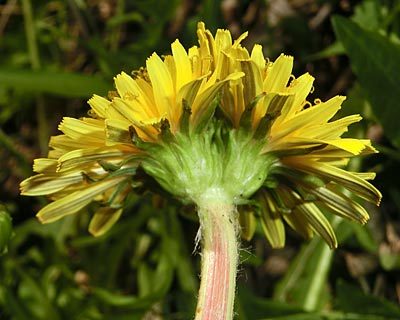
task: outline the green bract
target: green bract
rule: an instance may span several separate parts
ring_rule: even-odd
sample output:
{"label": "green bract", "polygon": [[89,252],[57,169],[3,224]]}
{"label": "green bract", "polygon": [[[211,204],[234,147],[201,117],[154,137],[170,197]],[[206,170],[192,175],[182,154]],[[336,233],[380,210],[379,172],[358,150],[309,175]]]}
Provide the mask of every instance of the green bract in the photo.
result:
{"label": "green bract", "polygon": [[224,122],[213,121],[201,133],[193,132],[179,132],[174,135],[164,130],[161,141],[156,144],[144,144],[143,148],[147,151],[142,164],[145,171],[151,176],[165,189],[185,202],[197,202],[204,192],[210,189],[222,189],[231,198],[234,203],[239,204],[252,195],[262,186],[274,164],[275,159],[272,155],[262,154],[262,149],[265,145],[265,140],[255,139],[249,134],[241,130],[229,128]]}

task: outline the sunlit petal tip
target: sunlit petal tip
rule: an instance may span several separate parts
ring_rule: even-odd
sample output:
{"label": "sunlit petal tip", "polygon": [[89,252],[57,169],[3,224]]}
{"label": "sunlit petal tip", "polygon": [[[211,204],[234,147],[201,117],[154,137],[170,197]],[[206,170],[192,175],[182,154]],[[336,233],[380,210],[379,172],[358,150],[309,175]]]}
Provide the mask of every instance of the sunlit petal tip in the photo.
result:
{"label": "sunlit petal tip", "polygon": [[148,69],[150,64],[150,66],[154,64],[163,63],[163,62],[159,55],[155,52],[153,52],[146,60],[146,66]]}
{"label": "sunlit petal tip", "polygon": [[275,62],[277,62],[277,61],[285,59],[287,61],[293,61],[294,57],[290,55],[287,55],[283,53],[282,52]]}
{"label": "sunlit petal tip", "polygon": [[294,57],[290,55],[288,55],[281,53],[276,59],[276,60],[272,62],[272,66],[274,66],[275,64],[276,72],[280,72],[285,71],[284,68],[290,69],[290,71],[292,71],[294,59]]}
{"label": "sunlit petal tip", "polygon": [[40,214],[40,210],[39,212],[36,216],[36,217],[40,223],[44,224],[49,223],[51,222],[46,222],[42,217]]}
{"label": "sunlit petal tip", "polygon": [[125,75],[126,74],[123,70],[122,72],[118,74],[115,76],[114,76],[113,80],[115,81],[119,79]]}
{"label": "sunlit petal tip", "polygon": [[292,73],[293,65],[293,57],[287,55],[281,54],[275,61],[268,66],[268,71],[263,83],[263,88],[267,93],[272,92],[280,92],[284,90],[288,84],[290,77]]}
{"label": "sunlit petal tip", "polygon": [[113,78],[118,90],[118,84],[120,84],[124,82],[125,81],[131,81],[133,80],[132,77],[123,71],[117,75]]}
{"label": "sunlit petal tip", "polygon": [[247,30],[246,32],[242,33],[234,42],[233,47],[235,47],[239,46],[242,41],[246,38],[247,38],[248,34]]}
{"label": "sunlit petal tip", "polygon": [[379,194],[377,199],[376,204],[378,206],[380,206],[382,198],[382,194],[378,191],[380,190],[377,190]]}
{"label": "sunlit petal tip", "polygon": [[92,109],[99,117],[104,118],[106,117],[106,109],[110,102],[106,99],[102,97],[95,94],[88,100],[88,103]]}
{"label": "sunlit petal tip", "polygon": [[257,44],[255,44],[251,52],[251,59],[257,66],[260,70],[262,72],[263,72],[266,65],[266,62],[263,54],[263,50],[261,45]]}
{"label": "sunlit petal tip", "polygon": [[26,194],[27,196],[27,192],[29,189],[27,181],[29,178],[24,180],[20,183],[19,188],[20,194],[25,196]]}
{"label": "sunlit petal tip", "polygon": [[180,40],[175,40],[171,46],[176,73],[176,87],[178,91],[181,88],[186,84],[192,80],[192,67],[191,62],[186,50],[179,41]]}
{"label": "sunlit petal tip", "polygon": [[197,29],[200,30],[205,30],[205,23],[203,21],[199,21],[197,24]]}
{"label": "sunlit petal tip", "polygon": [[46,206],[40,210],[36,215],[36,217],[41,224],[46,224],[54,222],[58,220],[59,219],[48,219],[46,216],[46,211],[45,211],[47,206]]}
{"label": "sunlit petal tip", "polygon": [[360,223],[363,225],[367,224],[370,219],[370,218],[371,217],[367,216],[362,219],[360,219]]}
{"label": "sunlit petal tip", "polygon": [[373,147],[370,140],[366,140],[365,144],[365,148],[363,149],[363,153],[368,154],[372,154],[379,153],[379,149],[378,151],[374,146]]}

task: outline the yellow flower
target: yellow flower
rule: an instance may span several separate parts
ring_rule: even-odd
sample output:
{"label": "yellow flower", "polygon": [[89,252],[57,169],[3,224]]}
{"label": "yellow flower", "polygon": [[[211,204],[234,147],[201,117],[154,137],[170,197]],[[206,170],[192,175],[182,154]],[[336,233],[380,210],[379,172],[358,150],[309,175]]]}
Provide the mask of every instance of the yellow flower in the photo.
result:
{"label": "yellow flower", "polygon": [[[336,214],[365,224],[369,217],[364,208],[353,199],[344,194],[343,187],[358,197],[379,205],[381,193],[367,181],[375,177],[375,173],[357,173],[347,171],[343,168],[353,156],[376,152],[369,140],[345,138],[340,138],[349,125],[361,120],[360,115],[351,115],[335,121],[331,120],[340,108],[346,97],[336,96],[325,102],[317,100],[312,104],[306,100],[312,88],[314,78],[307,73],[295,78],[292,74],[293,58],[282,54],[273,63],[265,59],[260,45],[255,45],[250,53],[239,43],[248,35],[245,33],[232,43],[230,33],[225,30],[218,30],[215,39],[207,29],[200,23],[198,33],[203,42],[204,51],[211,55],[214,62],[214,71],[217,78],[233,72],[243,71],[245,76],[229,82],[229,90],[225,90],[221,102],[221,108],[233,127],[237,129],[245,127],[253,132],[253,138],[264,139],[263,154],[275,155],[276,159],[266,181],[254,197],[259,201],[261,222],[267,238],[273,247],[282,247],[285,241],[283,220],[306,238],[311,237],[314,232],[319,233],[332,248],[337,246],[335,235],[328,221],[321,212],[319,207],[327,208]],[[255,228],[254,214],[247,212],[240,215],[244,230],[252,230],[246,237],[250,239]]]}
{"label": "yellow flower", "polygon": [[33,168],[38,175],[29,178],[21,183],[21,194],[30,196],[49,195],[53,202],[42,209],[37,216],[41,222],[48,223],[77,212],[93,201],[98,201],[99,207],[92,220],[89,229],[94,235],[101,235],[111,227],[121,214],[124,200],[133,189],[131,178],[135,175],[138,164],[138,156],[144,152],[132,142],[136,138],[156,143],[162,127],[162,121],[166,120],[174,133],[179,130],[185,103],[191,106],[190,122],[196,125],[200,122],[212,101],[226,82],[242,75],[238,72],[216,82],[210,78],[210,69],[200,60],[193,62],[196,58],[185,50],[177,39],[171,46],[172,53],[163,60],[155,53],[147,60],[146,69],[141,69],[132,77],[123,72],[115,77],[116,92],[110,94],[110,100],[96,95],[89,100],[90,116],[79,119],[65,117],[59,126],[64,135],[51,137],[49,145],[52,149],[47,158],[36,159]]}
{"label": "yellow flower", "polygon": [[177,39],[171,46],[172,54],[162,59],[155,53],[146,61],[146,66],[135,73],[133,77],[123,73],[115,77],[116,92],[111,93],[108,99],[96,95],[88,101],[91,107],[90,116],[82,119],[64,118],[59,127],[63,135],[51,137],[49,157],[35,160],[34,169],[38,174],[20,183],[22,195],[48,195],[54,201],[39,211],[38,218],[45,224],[77,212],[92,202],[96,202],[98,207],[88,229],[95,235],[104,234],[121,215],[126,197],[143,181],[137,175],[137,168],[141,168],[171,194],[184,202],[199,203],[205,193],[223,190],[224,197],[239,207],[246,228],[254,229],[254,218],[259,216],[267,238],[273,247],[284,246],[284,221],[306,238],[318,232],[332,248],[336,246],[336,239],[332,229],[318,207],[325,207],[337,214],[364,223],[368,220],[368,215],[361,205],[344,194],[342,187],[363,199],[378,204],[382,195],[366,180],[373,179],[374,173],[352,173],[342,168],[352,156],[376,152],[368,140],[341,138],[349,125],[362,119],[358,114],[333,121],[333,117],[341,107],[344,97],[337,96],[325,102],[317,101],[313,104],[306,100],[313,84],[313,78],[308,73],[296,78],[292,75],[293,57],[282,55],[273,62],[265,61],[261,45],[255,45],[250,53],[240,45],[246,34],[233,41],[228,30],[218,30],[215,37],[200,22],[198,28],[199,45],[186,51]]}

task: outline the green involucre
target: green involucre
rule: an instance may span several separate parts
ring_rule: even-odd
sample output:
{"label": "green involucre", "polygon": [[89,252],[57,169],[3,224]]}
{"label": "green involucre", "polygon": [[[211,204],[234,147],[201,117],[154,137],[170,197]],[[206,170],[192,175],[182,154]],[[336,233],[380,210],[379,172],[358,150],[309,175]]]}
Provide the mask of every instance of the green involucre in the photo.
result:
{"label": "green involucre", "polygon": [[231,198],[234,203],[239,204],[243,200],[248,198],[260,188],[267,177],[275,158],[273,156],[260,153],[266,141],[255,139],[245,131],[226,127],[222,122],[213,121],[202,133],[191,132],[187,133],[178,132],[174,135],[167,135],[159,144],[145,144],[147,154],[142,163],[144,170],[158,182],[164,189],[186,202],[196,202],[203,193],[213,188],[222,189]]}

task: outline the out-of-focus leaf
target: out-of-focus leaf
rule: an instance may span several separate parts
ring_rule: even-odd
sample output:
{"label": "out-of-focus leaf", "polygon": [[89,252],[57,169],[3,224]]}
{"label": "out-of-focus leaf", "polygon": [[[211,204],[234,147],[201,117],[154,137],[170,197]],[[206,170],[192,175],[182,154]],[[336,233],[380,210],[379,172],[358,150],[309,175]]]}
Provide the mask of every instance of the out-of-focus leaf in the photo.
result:
{"label": "out-of-focus leaf", "polygon": [[[347,116],[355,114],[361,114],[365,118],[371,118],[371,108],[363,91],[357,81],[352,88],[347,92],[347,99],[344,101],[342,109],[339,112],[341,117]],[[350,126],[349,129],[352,134],[349,134],[347,131],[345,134],[346,137],[351,137],[355,135],[354,127],[359,129],[360,123],[355,123]]]}
{"label": "out-of-focus leaf", "polygon": [[125,14],[121,15],[117,15],[111,18],[107,21],[107,27],[112,28],[116,27],[123,24],[131,22],[139,23],[143,23],[144,22],[144,18],[140,13],[136,12],[132,12]]}
{"label": "out-of-focus leaf", "polygon": [[339,281],[337,285],[337,305],[340,310],[345,312],[366,315],[371,315],[380,316],[385,319],[400,319],[400,308],[392,303],[390,302],[371,295],[367,295],[362,292],[357,288],[342,281]]}
{"label": "out-of-focus leaf", "polygon": [[102,288],[92,288],[93,295],[97,298],[103,303],[110,306],[122,307],[141,308],[139,309],[146,308],[149,304],[143,302],[147,299],[141,299],[135,296],[128,295],[124,295],[112,292]]}
{"label": "out-of-focus leaf", "polygon": [[139,296],[142,297],[150,294],[153,284],[154,277],[153,273],[146,263],[144,262],[139,265],[139,267],[137,273],[139,274],[137,275],[138,281],[138,286]]}
{"label": "out-of-focus leaf", "polygon": [[240,320],[252,320],[263,319],[269,317],[285,316],[289,319],[288,315],[292,315],[305,312],[303,310],[297,307],[284,303],[260,298],[255,296],[247,289],[243,286],[239,286],[235,305],[237,310],[238,318]]}
{"label": "out-of-focus leaf", "polygon": [[[376,0],[366,0],[355,6],[353,17],[349,18],[363,28],[369,30],[378,30],[382,23],[381,14],[380,12],[381,8],[378,4]],[[337,41],[332,44],[321,51],[309,56],[308,59],[313,60],[321,59],[326,58],[337,55],[345,54],[346,53],[345,49],[340,41]]]}
{"label": "out-of-focus leaf", "polygon": [[45,93],[66,97],[76,97],[89,98],[94,92],[100,95],[104,95],[112,88],[111,84],[96,76],[87,75],[72,73],[66,73],[50,71],[13,70],[7,69],[0,69],[0,86],[7,87],[16,88],[20,90]]}
{"label": "out-of-focus leaf", "polygon": [[76,216],[72,216],[67,218],[60,221],[52,224],[44,225],[40,224],[36,218],[32,218],[27,220],[23,223],[15,227],[15,235],[12,242],[13,248],[17,248],[25,242],[29,236],[31,236],[34,234],[39,236],[52,238],[57,245],[60,251],[64,250],[64,243],[66,238],[74,233],[73,224],[76,220]]}
{"label": "out-of-focus leaf", "polygon": [[333,251],[319,238],[314,238],[312,241],[304,245],[299,253],[293,261],[285,275],[275,288],[274,299],[278,301],[290,303],[298,306],[310,311],[316,310],[322,308],[327,299],[328,292],[324,290],[333,255]]}
{"label": "out-of-focus leaf", "polygon": [[370,252],[373,253],[377,252],[378,246],[378,245],[373,236],[371,232],[368,228],[368,227],[364,226],[354,223],[352,223],[352,228],[357,239],[361,247]]}
{"label": "out-of-focus leaf", "polygon": [[[191,254],[189,253],[194,249],[187,246],[184,236],[184,231],[180,222],[177,214],[171,214],[170,224],[171,226],[171,232],[174,236],[173,240],[180,246],[177,258],[176,265],[177,278],[183,291],[192,294],[196,295],[198,288],[198,279],[195,273],[194,268],[190,259]],[[187,245],[191,246],[195,246],[194,242]]]}
{"label": "out-of-focus leaf", "polygon": [[15,319],[22,320],[28,320],[32,319],[32,315],[26,310],[26,306],[17,298],[11,290],[4,290],[4,304],[7,305],[7,310],[13,315]]}
{"label": "out-of-focus leaf", "polygon": [[111,306],[120,307],[131,309],[144,309],[148,308],[163,297],[166,293],[171,284],[173,276],[173,267],[167,254],[163,253],[152,279],[153,281],[153,287],[150,293],[141,297],[120,294],[111,292],[101,288],[93,288],[93,294],[104,303]]}
{"label": "out-of-focus leaf", "polygon": [[366,0],[357,5],[354,10],[354,14],[352,17],[352,21],[353,21],[362,27],[369,30],[378,30],[381,24],[381,15],[380,11],[382,8],[378,3],[378,1],[374,0]]}
{"label": "out-of-focus leaf", "polygon": [[12,231],[12,221],[10,216],[7,211],[0,206],[0,255],[6,252],[7,251],[8,243],[11,237]]}
{"label": "out-of-focus leaf", "polygon": [[310,60],[316,60],[326,58],[337,55],[344,54],[345,52],[345,50],[343,46],[339,41],[336,42],[329,46],[324,49],[323,50],[311,55],[307,58]]}
{"label": "out-of-focus leaf", "polygon": [[393,252],[388,244],[382,244],[379,248],[379,260],[381,265],[384,269],[389,271],[398,269],[399,271],[400,267],[400,254],[397,252]]}
{"label": "out-of-focus leaf", "polygon": [[387,38],[375,32],[364,30],[355,23],[343,17],[335,16],[332,21],[337,36],[344,46],[350,58],[352,67],[359,79],[360,83],[371,103],[374,113],[383,126],[386,134],[392,141],[395,145],[400,146],[400,128],[398,121],[400,114],[400,110],[398,106],[400,99],[400,92],[397,87],[400,82],[400,74],[399,70],[400,62],[400,46],[393,43]]}
{"label": "out-of-focus leaf", "polygon": [[21,282],[19,286],[18,294],[20,299],[24,300],[25,307],[29,310],[32,315],[36,319],[52,319],[56,320],[61,318],[57,310],[53,305],[44,291],[40,284],[32,277],[19,266],[15,266],[17,271],[21,278]]}
{"label": "out-of-focus leaf", "polygon": [[[275,288],[274,295],[275,300],[294,304],[308,311],[313,311],[322,309],[322,308],[329,298],[329,292],[326,288],[327,279],[334,253],[321,238],[317,237],[307,244],[303,245],[301,250],[291,264],[283,279],[279,282]],[[340,234],[342,218],[333,215],[330,219],[331,226]]]}

